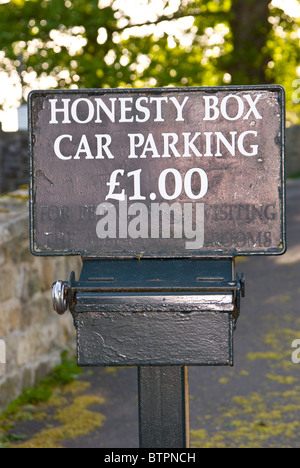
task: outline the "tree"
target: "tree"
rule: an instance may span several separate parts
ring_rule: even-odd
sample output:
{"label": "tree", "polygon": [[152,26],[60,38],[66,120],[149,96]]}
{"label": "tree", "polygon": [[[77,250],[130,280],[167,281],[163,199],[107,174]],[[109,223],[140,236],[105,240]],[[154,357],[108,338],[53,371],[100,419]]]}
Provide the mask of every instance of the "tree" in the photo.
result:
{"label": "tree", "polygon": [[233,48],[228,61],[228,72],[232,75],[233,81],[237,84],[249,83],[254,84],[264,83],[268,81],[266,75],[266,69],[271,59],[271,53],[266,47],[266,38],[269,37],[272,27],[268,20],[269,16],[269,6],[270,0],[246,0],[242,1],[238,0],[232,0],[232,13],[229,22],[232,35],[232,40]]}
{"label": "tree", "polygon": [[[204,85],[281,83],[288,88],[288,100],[292,103],[293,84],[297,78],[297,67],[300,58],[299,37],[299,20],[265,0],[161,0],[161,10],[151,11],[151,16],[142,23],[125,7],[135,0],[125,1],[123,10],[117,0],[11,0],[6,3],[0,5],[0,49],[2,53],[0,66],[9,74],[19,73],[25,98],[31,87],[75,87],[92,88],[130,86],[193,86]],[[152,0],[143,0],[142,5],[151,9]],[[296,107],[291,107],[290,119],[295,118]]]}

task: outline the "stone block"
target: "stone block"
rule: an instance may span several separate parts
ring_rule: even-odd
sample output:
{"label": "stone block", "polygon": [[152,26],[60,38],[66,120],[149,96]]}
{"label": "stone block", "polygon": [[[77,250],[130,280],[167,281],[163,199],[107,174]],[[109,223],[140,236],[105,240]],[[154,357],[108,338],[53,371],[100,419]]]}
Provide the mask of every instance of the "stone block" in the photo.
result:
{"label": "stone block", "polygon": [[37,377],[43,377],[60,361],[61,351],[75,345],[75,332],[71,314],[60,317],[53,311],[51,293],[52,282],[59,279],[68,280],[71,272],[75,268],[78,279],[81,266],[80,257],[73,258],[57,257],[36,257],[31,254],[29,246],[29,232],[27,191],[20,191],[0,197],[0,339],[5,340],[6,348],[6,364],[1,365],[0,374],[0,411],[26,387],[35,383]]}
{"label": "stone block", "polygon": [[23,366],[29,362],[30,361],[31,353],[31,348],[32,346],[30,342],[30,338],[27,334],[23,334],[19,336],[17,346],[17,366],[19,367]]}
{"label": "stone block", "polygon": [[14,297],[15,287],[15,272],[12,266],[3,266],[0,270],[0,303],[4,302]]}
{"label": "stone block", "polygon": [[1,382],[0,380],[0,408],[3,409],[7,406],[9,402],[16,398],[21,393],[22,389],[21,380],[20,375],[16,373],[17,374],[10,375],[4,380]]}

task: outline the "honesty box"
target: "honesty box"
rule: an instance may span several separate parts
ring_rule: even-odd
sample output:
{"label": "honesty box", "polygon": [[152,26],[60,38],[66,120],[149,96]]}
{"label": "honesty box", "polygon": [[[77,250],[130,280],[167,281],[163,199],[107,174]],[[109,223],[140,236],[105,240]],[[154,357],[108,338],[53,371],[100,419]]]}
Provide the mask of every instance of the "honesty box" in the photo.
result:
{"label": "honesty box", "polygon": [[259,254],[273,255],[285,253],[285,199],[284,166],[285,100],[283,87],[278,86],[247,87],[90,90],[34,91],[29,95],[30,143],[30,197],[31,249],[34,254],[43,255],[75,254],[100,258],[109,257],[214,257]]}

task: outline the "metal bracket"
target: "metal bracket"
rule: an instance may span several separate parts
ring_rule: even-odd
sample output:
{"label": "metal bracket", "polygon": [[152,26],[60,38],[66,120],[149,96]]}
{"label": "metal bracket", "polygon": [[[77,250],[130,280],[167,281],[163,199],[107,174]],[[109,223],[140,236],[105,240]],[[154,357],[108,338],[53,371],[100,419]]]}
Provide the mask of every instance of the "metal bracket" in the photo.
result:
{"label": "metal bracket", "polygon": [[68,307],[67,297],[68,293],[68,288],[65,282],[61,281],[56,281],[52,286],[52,301],[54,310],[60,315],[62,315],[67,311]]}
{"label": "metal bracket", "polygon": [[69,282],[61,281],[62,280],[57,281],[52,284],[52,302],[54,310],[60,315],[63,315],[69,308],[70,312],[72,308],[72,285],[75,281],[75,273],[71,271]]}
{"label": "metal bracket", "polygon": [[240,315],[241,305],[241,297],[245,297],[245,275],[241,274],[241,279],[237,273],[236,280],[227,282],[223,280],[218,281],[215,279],[207,279],[203,278],[196,286],[189,286],[182,287],[169,285],[168,287],[156,286],[116,286],[112,287],[99,282],[75,281],[75,274],[73,271],[68,282],[60,281],[53,283],[52,288],[52,298],[54,310],[60,315],[64,314],[69,309],[71,312],[76,304],[76,293],[131,293],[183,293],[192,293],[196,294],[213,293],[225,293],[232,292],[234,297],[235,311],[233,315],[234,321],[234,329],[236,329],[237,321]]}
{"label": "metal bracket", "polygon": [[238,319],[240,315],[241,307],[241,297],[245,298],[246,290],[246,285],[245,276],[243,272],[240,279],[239,274],[236,274],[236,283],[237,287],[235,295],[235,301],[236,309],[234,315],[234,331],[236,328]]}

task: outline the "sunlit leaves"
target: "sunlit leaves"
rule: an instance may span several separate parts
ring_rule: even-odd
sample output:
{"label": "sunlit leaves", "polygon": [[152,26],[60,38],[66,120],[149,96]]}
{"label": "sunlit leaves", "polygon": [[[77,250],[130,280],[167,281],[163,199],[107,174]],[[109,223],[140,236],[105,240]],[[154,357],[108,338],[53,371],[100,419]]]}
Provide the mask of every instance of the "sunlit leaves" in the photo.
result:
{"label": "sunlit leaves", "polygon": [[[286,86],[289,102],[293,102],[294,90],[292,84],[300,75],[299,19],[291,16],[266,0],[146,0],[59,0],[0,0],[0,50],[4,51],[0,57],[0,68],[15,78],[19,76],[24,98],[32,87],[92,88],[128,86],[187,86],[272,83],[277,82]],[[289,110],[290,120],[296,119],[297,104],[292,103]],[[131,10],[124,8],[131,4]]]}

